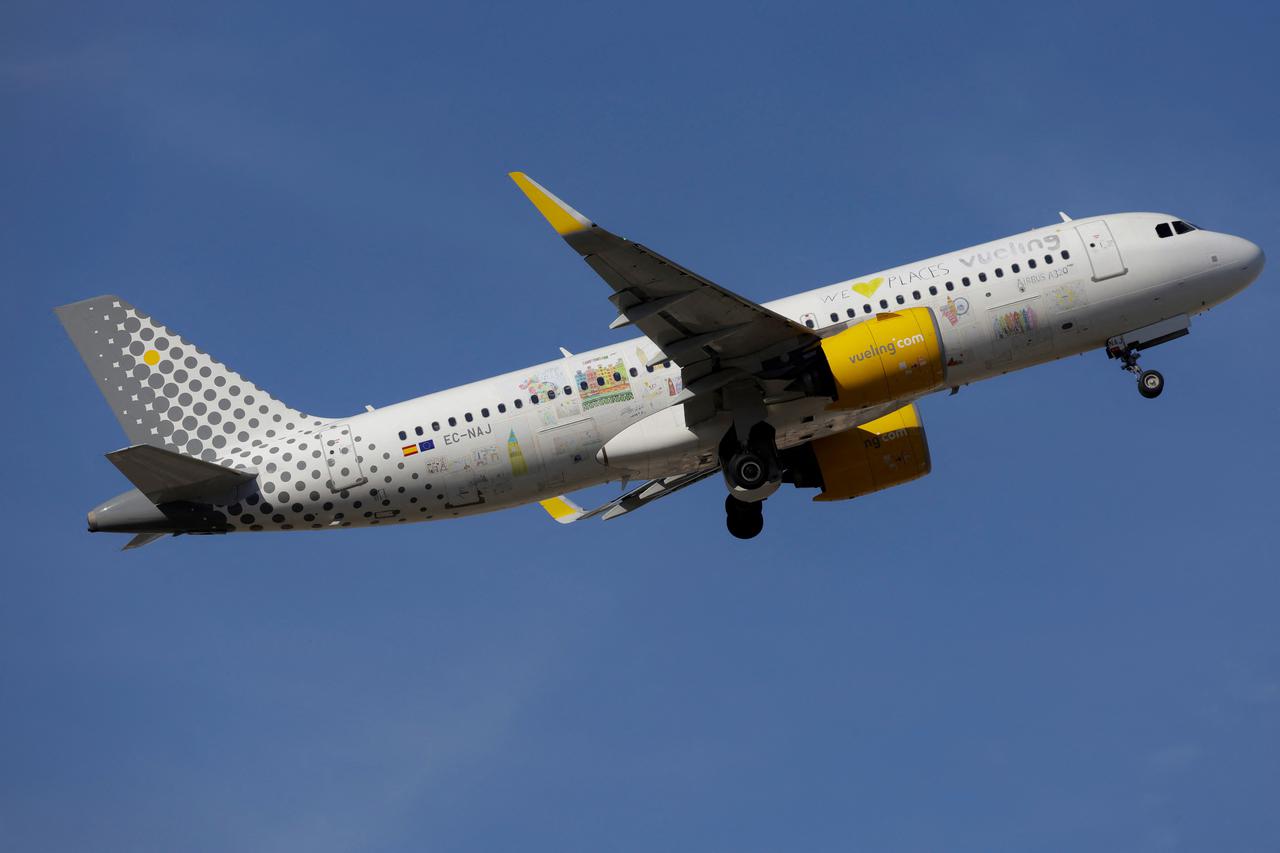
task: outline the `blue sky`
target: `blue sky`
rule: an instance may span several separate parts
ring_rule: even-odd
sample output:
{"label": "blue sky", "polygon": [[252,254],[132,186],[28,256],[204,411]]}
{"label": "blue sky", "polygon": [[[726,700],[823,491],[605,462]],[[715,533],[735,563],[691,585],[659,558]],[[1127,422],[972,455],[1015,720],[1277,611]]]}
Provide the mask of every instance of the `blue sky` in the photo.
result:
{"label": "blue sky", "polygon": [[0,256],[12,330],[4,336],[7,556],[0,574],[0,847],[16,850],[1075,850],[1263,850],[1280,846],[1280,662],[1276,528],[1275,272],[1195,324],[1192,336],[1144,356],[1169,382],[1154,403],[1098,352],[924,402],[935,472],[917,483],[845,504],[815,504],[795,490],[770,499],[765,534],[744,544],[723,532],[721,487],[713,480],[619,522],[556,526],[535,508],[440,524],[328,534],[180,538],[121,555],[121,539],[84,533],[84,511],[125,486],[103,455],[125,441],[49,308],[103,292],[120,293],[291,404],[328,416],[392,402],[614,340],[606,288],[546,227],[504,174],[522,168],[596,220],[750,297],[765,300],[1075,215],[1159,209],[1280,251],[1276,11],[1266,4],[1054,5],[771,4],[227,5],[7,3],[0,14]]}

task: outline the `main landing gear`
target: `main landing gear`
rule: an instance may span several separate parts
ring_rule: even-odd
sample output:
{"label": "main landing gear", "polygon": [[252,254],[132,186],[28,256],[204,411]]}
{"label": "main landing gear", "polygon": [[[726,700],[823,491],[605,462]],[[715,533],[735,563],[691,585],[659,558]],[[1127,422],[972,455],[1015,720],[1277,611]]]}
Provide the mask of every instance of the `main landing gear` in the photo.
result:
{"label": "main landing gear", "polygon": [[1139,349],[1134,345],[1130,345],[1122,349],[1108,349],[1108,355],[1121,361],[1122,369],[1133,374],[1137,377],[1137,390],[1144,398],[1153,399],[1159,396],[1164,389],[1164,378],[1160,372],[1153,370],[1142,370],[1138,365]]}
{"label": "main landing gear", "polygon": [[762,531],[764,525],[763,512],[763,501],[749,502],[742,501],[731,495],[727,495],[725,501],[727,530],[738,539],[752,539]]}
{"label": "main landing gear", "polygon": [[746,443],[739,443],[738,431],[730,429],[721,442],[719,452],[724,480],[729,491],[725,503],[727,528],[735,538],[750,539],[758,535],[763,529],[763,504],[766,498],[779,488],[782,478],[773,429],[767,423],[759,422],[749,429]]}

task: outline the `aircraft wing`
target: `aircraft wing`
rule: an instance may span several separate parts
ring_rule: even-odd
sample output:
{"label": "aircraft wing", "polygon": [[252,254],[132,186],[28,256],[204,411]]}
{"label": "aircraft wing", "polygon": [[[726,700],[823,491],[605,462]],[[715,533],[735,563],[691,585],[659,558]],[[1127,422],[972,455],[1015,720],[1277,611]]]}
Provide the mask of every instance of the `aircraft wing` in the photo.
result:
{"label": "aircraft wing", "polygon": [[650,366],[669,359],[684,369],[705,362],[707,370],[694,370],[695,377],[726,366],[736,369],[723,377],[725,383],[740,375],[739,370],[755,374],[765,359],[817,341],[819,337],[808,328],[728,290],[637,243],[600,228],[522,172],[514,172],[509,175],[554,228],[615,291],[610,298],[620,313],[610,328],[634,325],[662,349],[650,361]]}
{"label": "aircraft wing", "polygon": [[584,510],[564,495],[541,501],[541,505],[555,521],[565,524],[598,516],[607,521],[646,505],[706,478],[719,470],[718,466],[699,471],[676,476],[651,480],[592,510]]}

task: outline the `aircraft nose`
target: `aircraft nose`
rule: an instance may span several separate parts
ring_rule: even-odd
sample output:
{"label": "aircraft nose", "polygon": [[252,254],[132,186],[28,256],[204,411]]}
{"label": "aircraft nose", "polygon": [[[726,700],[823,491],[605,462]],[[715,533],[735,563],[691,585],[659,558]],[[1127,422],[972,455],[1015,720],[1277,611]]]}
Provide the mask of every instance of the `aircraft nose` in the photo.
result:
{"label": "aircraft nose", "polygon": [[1232,253],[1238,267],[1256,274],[1260,272],[1265,262],[1265,255],[1258,245],[1246,239],[1232,236]]}
{"label": "aircraft nose", "polygon": [[1263,254],[1262,247],[1253,242],[1246,240],[1242,237],[1239,242],[1245,243],[1241,250],[1244,257],[1244,265],[1256,272],[1262,272],[1262,266],[1267,263],[1267,255]]}

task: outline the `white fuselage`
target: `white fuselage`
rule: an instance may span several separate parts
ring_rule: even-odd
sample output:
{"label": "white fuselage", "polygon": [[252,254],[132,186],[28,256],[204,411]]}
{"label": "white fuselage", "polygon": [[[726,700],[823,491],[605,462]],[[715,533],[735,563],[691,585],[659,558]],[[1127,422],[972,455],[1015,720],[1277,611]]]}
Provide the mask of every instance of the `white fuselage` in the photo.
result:
{"label": "white fuselage", "polygon": [[[691,441],[673,402],[682,390],[680,368],[670,363],[645,369],[659,349],[643,336],[541,364],[259,442],[234,454],[236,463],[258,470],[262,499],[221,508],[235,530],[319,529],[451,518],[523,504],[611,480],[674,475],[714,465],[714,443]],[[826,334],[886,311],[915,306],[931,307],[949,337],[947,385],[958,386],[1103,346],[1109,338],[1179,315],[1194,316],[1251,284],[1262,266],[1257,246],[1237,237],[1201,230],[1160,238],[1154,228],[1175,216],[1129,212],[1056,224],[769,302],[769,309]],[[880,410],[830,411],[824,399],[806,398],[769,407],[769,418],[781,449],[878,417]],[[653,421],[652,439],[661,444],[669,429],[672,452],[655,452],[643,466],[608,467],[598,460],[600,448],[625,429],[670,409]],[[350,442],[342,467],[331,467],[337,493],[310,472],[285,477],[320,442]]]}

